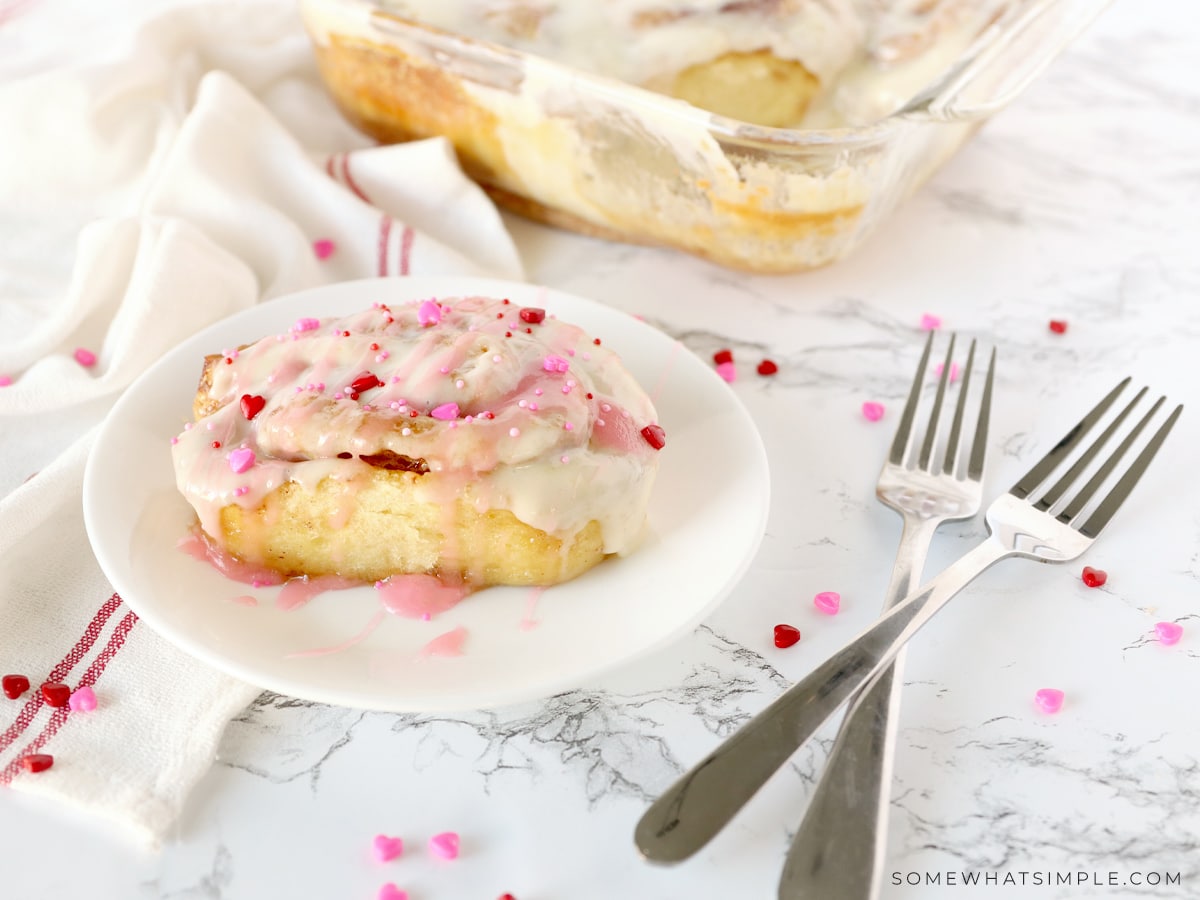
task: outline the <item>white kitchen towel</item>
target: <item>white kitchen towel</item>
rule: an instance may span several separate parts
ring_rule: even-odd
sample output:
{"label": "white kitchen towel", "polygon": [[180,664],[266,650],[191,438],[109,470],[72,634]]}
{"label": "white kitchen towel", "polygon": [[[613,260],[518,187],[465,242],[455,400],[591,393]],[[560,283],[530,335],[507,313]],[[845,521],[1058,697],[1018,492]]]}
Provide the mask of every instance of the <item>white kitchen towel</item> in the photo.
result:
{"label": "white kitchen towel", "polygon": [[[291,3],[245,2],[169,9],[103,49],[104,59],[49,67],[33,65],[0,84],[0,383],[0,444],[0,674],[26,674],[33,688],[17,700],[0,697],[0,784],[52,796],[127,826],[154,844],[178,815],[188,791],[211,763],[223,727],[257,691],[186,656],[140,623],[102,576],[89,548],[81,511],[82,472],[98,421],[126,387],[159,356],[198,329],[267,298],[344,279],[415,274],[486,274],[520,279],[521,265],[500,217],[485,195],[461,174],[450,147],[441,140],[378,148],[346,126],[321,91],[306,38]],[[100,704],[93,712],[49,708],[37,688],[46,680],[93,688]],[[35,752],[54,756],[52,769],[30,774],[21,761]]]}

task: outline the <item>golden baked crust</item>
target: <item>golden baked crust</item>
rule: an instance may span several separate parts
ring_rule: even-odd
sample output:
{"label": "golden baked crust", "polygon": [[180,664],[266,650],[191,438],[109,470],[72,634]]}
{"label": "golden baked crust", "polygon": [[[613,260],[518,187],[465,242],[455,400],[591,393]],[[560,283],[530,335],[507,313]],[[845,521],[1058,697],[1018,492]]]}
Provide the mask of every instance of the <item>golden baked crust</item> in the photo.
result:
{"label": "golden baked crust", "polygon": [[437,480],[440,475],[367,468],[352,481],[324,479],[312,493],[291,482],[276,489],[253,511],[233,504],[221,509],[221,541],[229,552],[289,576],[334,574],[373,582],[397,573],[430,573],[479,585],[550,585],[571,579],[600,562],[605,556],[598,522],[590,522],[566,547],[562,540],[521,522],[509,510],[476,511],[469,489],[462,492],[451,508],[415,499],[413,487],[418,479]]}

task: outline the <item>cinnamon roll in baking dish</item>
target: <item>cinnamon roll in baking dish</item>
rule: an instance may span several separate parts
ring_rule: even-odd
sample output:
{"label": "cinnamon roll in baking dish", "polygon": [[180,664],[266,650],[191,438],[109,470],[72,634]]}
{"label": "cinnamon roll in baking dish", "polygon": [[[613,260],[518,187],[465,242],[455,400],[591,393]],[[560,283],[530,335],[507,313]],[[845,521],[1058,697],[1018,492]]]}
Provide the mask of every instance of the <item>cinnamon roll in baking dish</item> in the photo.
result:
{"label": "cinnamon roll in baking dish", "polygon": [[641,530],[664,436],[651,402],[614,354],[582,329],[502,298],[436,298],[404,306],[380,306],[340,319],[299,319],[289,330],[206,359],[190,422],[172,445],[177,482],[209,540],[235,558],[288,575],[336,575],[374,581],[399,573],[431,573],[479,584],[549,585],[574,577],[609,555],[630,552]]}

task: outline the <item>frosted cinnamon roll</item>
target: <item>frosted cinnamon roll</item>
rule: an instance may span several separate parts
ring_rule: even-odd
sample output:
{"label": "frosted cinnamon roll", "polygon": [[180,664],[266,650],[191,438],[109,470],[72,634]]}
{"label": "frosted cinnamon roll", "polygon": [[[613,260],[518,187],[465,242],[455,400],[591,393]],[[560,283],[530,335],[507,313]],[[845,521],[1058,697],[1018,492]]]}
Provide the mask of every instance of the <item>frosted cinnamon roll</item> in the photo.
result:
{"label": "frosted cinnamon roll", "polygon": [[428,573],[476,584],[550,585],[575,577],[607,556],[631,551],[642,529],[664,435],[651,402],[613,352],[579,328],[505,299],[465,297],[370,309],[341,319],[301,318],[286,331],[206,359],[194,406],[194,420],[177,436],[172,449],[178,488],[196,511],[203,533],[226,554],[287,576],[334,574],[375,581],[395,574]]}

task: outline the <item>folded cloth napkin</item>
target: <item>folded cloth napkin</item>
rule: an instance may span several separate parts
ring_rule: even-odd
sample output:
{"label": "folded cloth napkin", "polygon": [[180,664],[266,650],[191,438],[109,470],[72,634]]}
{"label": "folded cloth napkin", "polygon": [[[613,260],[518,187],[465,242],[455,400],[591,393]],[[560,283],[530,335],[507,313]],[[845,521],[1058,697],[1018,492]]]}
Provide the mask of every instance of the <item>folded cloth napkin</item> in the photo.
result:
{"label": "folded cloth napkin", "polygon": [[[90,551],[81,512],[82,471],[99,422],[123,389],[163,353],[204,326],[269,297],[350,278],[456,273],[521,278],[519,258],[494,206],[458,169],[451,149],[441,140],[377,148],[348,128],[323,94],[292,3],[242,3],[169,9],[104,49],[106,60],[10,76],[0,87],[0,384],[0,655],[0,674],[25,674],[33,687],[18,699],[0,698],[0,784],[55,797],[127,826],[150,844],[157,841],[178,814],[189,790],[212,762],[221,731],[258,691],[189,658],[143,625],[104,579]],[[98,704],[93,711],[52,708],[38,689],[44,681],[92,687]],[[22,761],[36,752],[54,756],[52,768],[32,774]]]}

